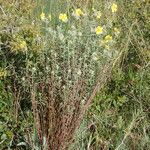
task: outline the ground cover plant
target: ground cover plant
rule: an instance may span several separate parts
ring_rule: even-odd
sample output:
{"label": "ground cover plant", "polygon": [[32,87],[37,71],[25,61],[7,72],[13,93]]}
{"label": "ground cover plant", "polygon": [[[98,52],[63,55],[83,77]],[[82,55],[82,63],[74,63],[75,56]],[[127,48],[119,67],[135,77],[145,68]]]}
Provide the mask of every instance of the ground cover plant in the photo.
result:
{"label": "ground cover plant", "polygon": [[149,17],[148,13],[149,1],[109,1],[101,0],[69,1],[71,0],[57,1],[35,1],[27,0],[19,1],[10,0],[6,1],[0,1],[0,15],[1,19],[0,28],[0,127],[0,149],[23,149],[42,150],[93,149],[149,149],[149,124],[149,60]]}

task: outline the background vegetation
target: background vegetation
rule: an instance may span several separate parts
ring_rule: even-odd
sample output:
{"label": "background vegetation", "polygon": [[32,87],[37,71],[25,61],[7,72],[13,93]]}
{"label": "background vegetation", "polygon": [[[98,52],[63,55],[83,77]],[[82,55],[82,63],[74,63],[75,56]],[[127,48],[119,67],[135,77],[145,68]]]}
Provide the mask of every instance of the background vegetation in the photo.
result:
{"label": "background vegetation", "polygon": [[[38,108],[45,105],[46,95],[40,95],[43,85],[40,81],[46,82],[48,72],[43,69],[49,60],[44,59],[48,55],[46,49],[62,50],[67,47],[63,40],[62,34],[55,37],[55,31],[51,29],[56,29],[57,33],[62,33],[68,39],[74,42],[70,48],[78,46],[84,49],[94,47],[94,49],[98,49],[92,42],[98,37],[94,37],[89,43],[89,45],[84,45],[86,38],[82,38],[81,43],[76,42],[75,36],[67,37],[66,31],[72,29],[68,26],[72,23],[70,20],[71,14],[67,25],[61,24],[58,18],[60,13],[66,13],[69,15],[72,9],[80,8],[84,11],[92,15],[94,9],[102,12],[101,19],[98,24],[106,25],[106,28],[109,28],[108,34],[113,35],[114,39],[113,44],[107,45],[109,47],[102,47],[111,54],[111,49],[120,52],[115,58],[111,71],[111,75],[108,74],[108,78],[107,82],[103,88],[95,97],[79,128],[76,132],[73,142],[68,149],[95,150],[106,150],[110,149],[123,150],[146,150],[150,149],[150,70],[150,49],[149,45],[150,35],[150,21],[149,10],[150,4],[148,0],[127,1],[123,0],[112,1],[100,0],[67,1],[63,0],[45,0],[33,2],[28,0],[18,1],[14,1],[10,0],[6,1],[0,0],[0,16],[1,20],[0,25],[0,149],[37,149],[44,149],[41,145],[44,145],[44,139],[42,144],[39,139],[39,134],[36,123],[34,122],[35,116],[33,105],[33,100],[30,95],[34,90],[35,85],[39,84],[39,89],[37,89]],[[97,25],[91,18],[86,19],[81,24],[75,23],[76,26],[80,26],[79,30],[85,37],[90,35],[90,30]],[[113,3],[117,3],[118,7],[117,14],[113,15],[109,10]],[[50,14],[51,19],[42,22],[40,16],[43,11],[47,19]],[[107,53],[103,63],[111,60]],[[115,31],[111,31],[116,27],[120,33],[116,36]],[[66,29],[62,31],[58,27],[59,23]],[[50,21],[50,26],[46,23]],[[58,60],[58,65],[62,60]],[[51,36],[46,34],[50,32]],[[52,149],[58,149],[53,147]]]}

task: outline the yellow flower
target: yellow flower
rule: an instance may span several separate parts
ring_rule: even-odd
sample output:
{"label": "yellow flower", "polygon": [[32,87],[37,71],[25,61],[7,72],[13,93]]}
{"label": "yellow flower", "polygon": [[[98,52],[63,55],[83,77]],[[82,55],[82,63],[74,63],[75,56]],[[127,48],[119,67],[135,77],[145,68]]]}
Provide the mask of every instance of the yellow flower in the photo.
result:
{"label": "yellow flower", "polygon": [[114,30],[116,34],[119,34],[120,33],[119,29],[115,27]]}
{"label": "yellow flower", "polygon": [[106,43],[112,40],[112,36],[110,35],[106,35],[108,36],[105,36],[104,40]]}
{"label": "yellow flower", "polygon": [[41,20],[45,20],[46,19],[45,14],[43,11],[40,16]]}
{"label": "yellow flower", "polygon": [[117,12],[117,8],[118,8],[117,4],[113,3],[111,7],[111,9],[113,13],[116,12]]}
{"label": "yellow flower", "polygon": [[95,31],[97,35],[102,34],[103,30],[104,29],[100,26],[98,26],[95,30]]}
{"label": "yellow flower", "polygon": [[59,16],[59,20],[64,21],[62,22],[67,22],[68,20],[67,14],[62,14],[62,12]]}
{"label": "yellow flower", "polygon": [[82,10],[78,8],[78,9],[75,10],[75,15],[79,17],[83,15],[83,14]]}
{"label": "yellow flower", "polygon": [[26,41],[21,41],[19,46],[21,50],[22,49],[27,49],[27,45]]}

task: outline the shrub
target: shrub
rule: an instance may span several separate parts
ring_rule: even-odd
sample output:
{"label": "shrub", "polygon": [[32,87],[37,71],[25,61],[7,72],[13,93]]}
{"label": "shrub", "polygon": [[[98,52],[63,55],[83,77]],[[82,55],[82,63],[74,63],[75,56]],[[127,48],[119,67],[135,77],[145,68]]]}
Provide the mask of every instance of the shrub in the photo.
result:
{"label": "shrub", "polygon": [[118,22],[121,27],[121,33],[117,43],[115,46],[116,47],[123,50],[121,55],[112,71],[112,75],[106,85],[100,93],[96,96],[94,101],[79,131],[77,137],[78,140],[74,146],[79,147],[86,149],[90,148],[93,149],[138,149],[149,149],[149,111],[149,92],[148,94],[149,86],[149,74],[150,70],[149,65],[149,55],[146,53],[149,53],[149,47],[148,40],[149,42],[148,21],[148,7],[149,5],[147,1],[136,1],[132,2],[123,1],[119,1],[118,3],[119,15],[117,17]]}
{"label": "shrub", "polygon": [[[33,142],[28,141],[34,150],[38,147],[49,149],[66,149],[73,138],[74,133],[82,120],[85,112],[88,108],[96,93],[103,85],[109,75],[109,74],[113,59],[118,55],[118,51],[113,46],[117,37],[117,36],[112,29],[114,19],[110,17],[110,21],[106,20],[100,20],[100,14],[97,10],[89,11],[85,9],[75,8],[72,11],[73,6],[69,3],[70,9],[59,12],[58,16],[53,19],[51,14],[47,15],[44,10],[40,12],[38,19],[32,20],[32,13],[29,11],[26,15],[28,5],[27,1],[16,3],[13,7],[9,1],[1,4],[3,12],[2,17],[5,20],[2,22],[1,43],[1,58],[6,61],[1,61],[1,66],[10,72],[7,78],[10,82],[11,92],[13,92],[15,115],[15,119],[16,123],[21,115],[19,112],[22,108],[18,104],[22,105],[26,103],[32,105],[34,124],[37,134],[37,141],[29,140]],[[11,20],[7,26],[7,31],[4,26],[9,19]],[[117,12],[113,12],[115,17],[116,13]],[[27,7],[23,7],[25,3]],[[18,12],[18,8],[22,12]],[[110,8],[108,11],[112,13]]]}

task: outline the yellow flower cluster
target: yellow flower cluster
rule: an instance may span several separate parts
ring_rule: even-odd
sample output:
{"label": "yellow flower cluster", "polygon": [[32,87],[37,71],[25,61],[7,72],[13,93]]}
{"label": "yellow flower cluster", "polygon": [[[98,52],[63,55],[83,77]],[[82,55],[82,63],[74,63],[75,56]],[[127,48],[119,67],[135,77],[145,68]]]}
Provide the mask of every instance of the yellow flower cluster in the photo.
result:
{"label": "yellow flower cluster", "polygon": [[112,36],[111,35],[107,35],[103,38],[105,39],[101,41],[101,45],[105,45],[106,47],[106,43],[110,42],[111,40],[112,42]]}
{"label": "yellow flower cluster", "polygon": [[[79,17],[83,16],[84,15],[83,11],[79,8],[78,8],[74,10],[73,13],[74,16],[79,19]],[[68,22],[68,17],[66,13],[60,13],[59,16],[59,20],[63,22]],[[105,44],[109,42],[113,39],[111,35],[106,35],[102,41],[100,42],[105,45],[107,45]],[[95,29],[95,34],[98,35],[103,34],[104,31],[102,30],[104,30],[102,26],[97,26]],[[100,19],[102,14],[100,13],[102,12],[95,10],[93,7],[92,9],[94,13],[94,17],[95,15],[96,19]],[[117,12],[118,8],[117,4],[115,3],[114,2],[111,6],[111,10],[113,14],[114,13]],[[42,12],[40,16],[41,18],[41,20],[45,20],[46,19],[45,15],[46,14]],[[114,34],[119,34],[120,32],[116,27],[112,30],[116,33]],[[26,43],[23,43],[19,46],[22,48],[26,47]],[[48,16],[51,21],[51,15]]]}
{"label": "yellow flower cluster", "polygon": [[118,8],[117,4],[113,3],[111,7],[111,9],[113,13],[116,12],[117,12]]}
{"label": "yellow flower cluster", "polygon": [[99,35],[103,33],[103,27],[99,26],[95,29],[96,34]]}
{"label": "yellow flower cluster", "polygon": [[40,15],[41,20],[45,20],[46,19],[45,14],[43,11]]}
{"label": "yellow flower cluster", "polygon": [[105,43],[107,43],[112,40],[112,36],[111,35],[107,35],[107,37],[106,35],[104,39]]}
{"label": "yellow flower cluster", "polygon": [[63,22],[67,22],[68,20],[67,14],[63,13],[62,12],[59,16],[59,20],[61,20]]}
{"label": "yellow flower cluster", "polygon": [[[65,13],[60,13],[59,17],[59,21],[60,20],[63,22],[67,22],[68,20],[67,14]],[[74,14],[76,17],[80,17],[84,15],[83,11],[79,8],[77,8],[76,10],[75,8]],[[115,12],[117,12],[118,8],[117,4],[113,3],[111,7],[111,11],[114,13]],[[101,15],[101,12],[100,11],[96,11],[93,7],[92,9],[94,12],[97,19],[100,19]],[[41,20],[44,20],[42,21],[46,20],[46,16],[44,12],[43,11],[40,15]],[[49,20],[51,20],[51,14],[48,15]]]}
{"label": "yellow flower cluster", "polygon": [[80,10],[79,8],[75,10],[75,15],[79,17],[83,15],[84,14],[81,9]]}
{"label": "yellow flower cluster", "polygon": [[103,47],[104,45],[106,49],[109,49],[109,45],[106,44],[109,43],[111,40],[112,42],[112,38],[113,39],[111,35],[106,35],[104,38],[104,40],[100,41],[100,43]]}

